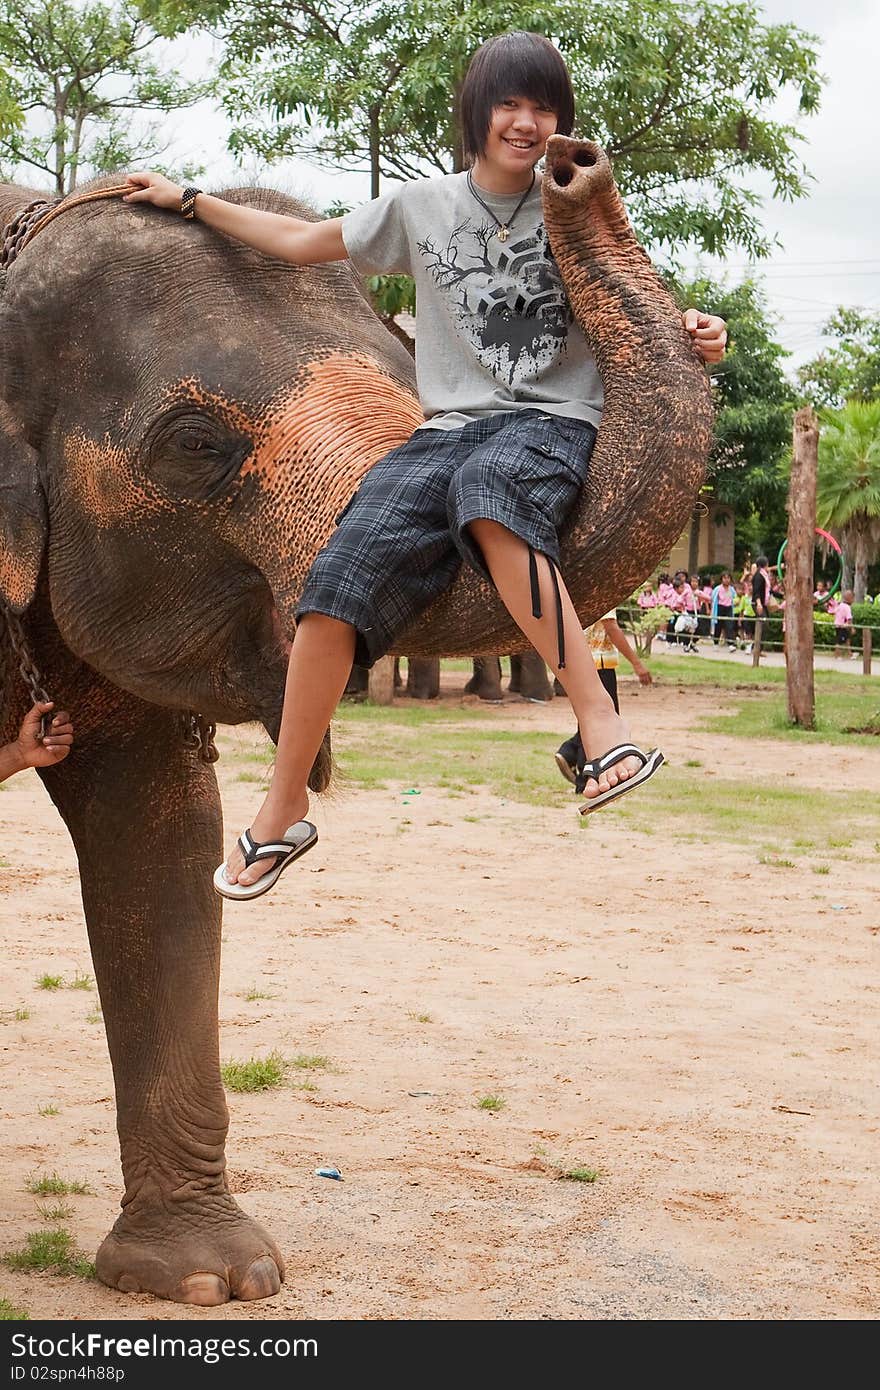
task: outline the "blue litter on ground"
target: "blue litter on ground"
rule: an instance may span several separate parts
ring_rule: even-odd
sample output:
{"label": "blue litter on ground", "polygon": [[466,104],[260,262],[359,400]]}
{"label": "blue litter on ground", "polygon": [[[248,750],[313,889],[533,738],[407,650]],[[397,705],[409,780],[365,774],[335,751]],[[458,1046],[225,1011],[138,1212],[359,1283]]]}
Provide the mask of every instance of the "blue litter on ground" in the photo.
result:
{"label": "blue litter on ground", "polygon": [[330,1166],[316,1168],[315,1173],[316,1176],[333,1179],[341,1181],[343,1180],[341,1172],[338,1168]]}
{"label": "blue litter on ground", "polygon": [[417,796],[421,794],[420,789],[411,788],[409,789],[405,789],[402,793],[403,796]]}

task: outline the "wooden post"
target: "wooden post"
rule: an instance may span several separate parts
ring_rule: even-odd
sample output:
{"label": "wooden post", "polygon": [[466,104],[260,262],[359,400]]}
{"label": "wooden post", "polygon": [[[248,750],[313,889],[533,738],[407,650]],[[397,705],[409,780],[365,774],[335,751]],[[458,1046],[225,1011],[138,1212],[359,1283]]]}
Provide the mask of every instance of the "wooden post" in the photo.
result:
{"label": "wooden post", "polygon": [[369,671],[368,696],[373,703],[383,705],[389,705],[393,703],[394,693],[394,680],[395,660],[394,656],[386,656],[378,660]]}
{"label": "wooden post", "polygon": [[753,668],[759,666],[761,654],[763,626],[763,619],[756,615],[755,622],[755,629],[752,647],[752,662]]}
{"label": "wooden post", "polygon": [[788,505],[789,520],[785,583],[786,607],[788,716],[791,722],[807,729],[815,728],[813,597],[813,576],[819,431],[816,416],[809,406],[796,412],[793,429],[793,447]]}
{"label": "wooden post", "polygon": [[862,627],[862,652],[863,674],[867,676],[871,676],[872,662],[872,631],[870,627]]}

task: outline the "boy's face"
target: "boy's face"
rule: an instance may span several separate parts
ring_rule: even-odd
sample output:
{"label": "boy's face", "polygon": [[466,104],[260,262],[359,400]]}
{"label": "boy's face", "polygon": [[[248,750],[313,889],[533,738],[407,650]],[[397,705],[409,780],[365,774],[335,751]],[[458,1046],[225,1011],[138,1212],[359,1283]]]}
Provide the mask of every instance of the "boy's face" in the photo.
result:
{"label": "boy's face", "polygon": [[493,109],[483,159],[508,174],[520,173],[525,177],[537,162],[543,157],[547,140],[556,131],[557,112],[539,102],[525,96],[510,96]]}

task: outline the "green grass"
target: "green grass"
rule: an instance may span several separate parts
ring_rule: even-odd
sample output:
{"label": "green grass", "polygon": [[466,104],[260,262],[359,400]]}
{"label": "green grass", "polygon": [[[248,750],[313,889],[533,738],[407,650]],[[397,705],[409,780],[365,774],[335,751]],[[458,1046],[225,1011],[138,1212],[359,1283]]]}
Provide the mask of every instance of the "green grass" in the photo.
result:
{"label": "green grass", "polygon": [[90,991],[94,988],[94,979],[90,974],[77,971],[68,988],[77,990]]}
{"label": "green grass", "polygon": [[880,688],[872,685],[869,689],[817,692],[815,730],[806,730],[791,724],[788,717],[787,702],[785,695],[767,694],[760,700],[731,701],[728,712],[698,717],[695,727],[700,731],[715,732],[747,738],[787,739],[794,742],[843,744],[853,746],[878,747],[877,735],[845,732],[850,728],[863,728],[877,715],[880,704]]}
{"label": "green grass", "polygon": [[69,1181],[61,1178],[57,1173],[47,1174],[28,1180],[26,1190],[31,1193],[42,1196],[51,1195],[55,1196],[74,1195],[93,1195],[93,1189],[86,1183],[79,1181]]}
{"label": "green grass", "polygon": [[25,1021],[30,1017],[30,1010],[26,1008],[15,1008],[17,1009],[4,1010],[0,1011],[0,1022],[5,1023]]}
{"label": "green grass", "polygon": [[53,991],[61,988],[64,983],[63,976],[45,974],[37,979],[37,987],[43,990]]}
{"label": "green grass", "polygon": [[29,1320],[30,1316],[28,1312],[13,1305],[10,1301],[5,1298],[0,1298],[0,1320]]}
{"label": "green grass", "polygon": [[453,718],[448,710],[416,710],[359,706],[345,710],[340,718],[341,782],[364,788],[382,788],[402,780],[405,786],[418,785],[424,794],[432,785],[451,793],[467,794],[479,787],[487,787],[497,798],[536,804],[562,805],[568,800],[564,783],[554,784],[552,756],[559,741],[558,735],[534,731],[514,732],[502,730],[468,709],[457,709]]}
{"label": "green grass", "polygon": [[826,864],[812,865],[812,873],[820,875],[826,875],[830,874],[830,866]]}
{"label": "green grass", "polygon": [[492,1112],[496,1112],[501,1110],[505,1107],[506,1103],[505,1099],[499,1095],[489,1095],[482,1097],[477,1103],[477,1108]]}
{"label": "green grass", "polygon": [[[809,847],[797,847],[797,841],[811,838],[817,824],[832,825],[846,821],[861,840],[874,841],[880,828],[880,794],[872,792],[828,791],[792,787],[758,777],[751,779],[717,777],[707,778],[685,768],[672,766],[662,769],[644,798],[621,798],[620,802],[603,810],[602,817],[613,816],[639,832],[661,817],[674,814],[676,839],[700,844],[714,836],[762,846],[763,852],[810,854]],[[772,845],[767,845],[767,825],[772,826]],[[679,818],[679,809],[686,806],[686,817]],[[742,769],[742,760],[736,759],[737,771]]]}
{"label": "green grass", "polygon": [[86,1022],[90,1024],[98,1024],[101,1020],[101,1016],[100,1011],[93,1011],[86,1015]]}
{"label": "green grass", "polygon": [[278,1052],[273,1052],[263,1059],[253,1058],[243,1062],[227,1062],[221,1068],[221,1076],[226,1089],[235,1092],[254,1092],[263,1091],[283,1085],[287,1069],[286,1061]]}
{"label": "green grass", "polygon": [[56,1224],[70,1219],[74,1214],[73,1208],[64,1203],[58,1203],[50,1207],[37,1204],[37,1211],[40,1219],[48,1223]]}
{"label": "green grass", "polygon": [[420,1023],[429,1023],[433,1021],[432,1016],[428,1013],[421,1013],[412,1011],[407,1014],[407,1017],[413,1021]]}
{"label": "green grass", "polygon": [[[673,685],[690,687],[731,688],[750,690],[786,688],[786,667],[764,665],[757,668],[735,662],[689,660],[685,658],[665,656],[645,660],[657,686]],[[862,688],[875,690],[875,706],[878,701],[878,683],[871,678],[864,678],[860,672],[846,669],[828,670],[823,668],[814,670],[815,687],[820,692],[836,688],[852,691]]]}
{"label": "green grass", "polygon": [[301,1053],[294,1056],[289,1062],[292,1067],[299,1070],[329,1070],[332,1066],[331,1059],[326,1056],[318,1054],[305,1054]]}
{"label": "green grass", "polygon": [[270,1000],[277,997],[270,993],[253,988],[249,988],[242,992],[241,997],[247,1002],[254,1002],[264,1000]]}
{"label": "green grass", "polygon": [[25,1246],[20,1250],[8,1253],[1,1261],[12,1270],[50,1270],[56,1274],[73,1275],[89,1278],[95,1278],[95,1265],[76,1249],[71,1233],[63,1228],[56,1228],[51,1230],[31,1232],[26,1236]]}
{"label": "green grass", "polygon": [[759,862],[772,867],[781,868],[791,868],[795,867],[794,861],[772,855],[762,854],[758,856]]}
{"label": "green grass", "polygon": [[37,1112],[40,1116],[55,1116],[59,1114],[60,1110],[58,1106],[52,1103],[38,1107]]}
{"label": "green grass", "polygon": [[601,1176],[601,1170],[592,1167],[582,1166],[578,1166],[560,1170],[559,1175],[560,1179],[592,1184],[596,1182]]}

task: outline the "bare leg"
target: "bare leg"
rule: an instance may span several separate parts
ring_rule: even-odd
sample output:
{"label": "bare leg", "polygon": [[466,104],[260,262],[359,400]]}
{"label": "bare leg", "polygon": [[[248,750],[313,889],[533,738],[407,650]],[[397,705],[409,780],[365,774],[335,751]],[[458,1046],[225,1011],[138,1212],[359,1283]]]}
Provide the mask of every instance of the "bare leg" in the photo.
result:
{"label": "bare leg", "polygon": [[[268,793],[251,827],[254,840],[263,843],[277,839],[295,822],[304,818],[309,810],[307,779],[333,714],[345,688],[353,662],[356,630],[351,625],[318,613],[309,613],[300,618],[292,645],[274,771]],[[226,875],[230,882],[251,885],[273,866],[273,860],[264,860],[246,869],[237,844],[227,862]]]}
{"label": "bare leg", "polygon": [[[533,617],[528,574],[528,547],[521,539],[499,524],[488,520],[477,520],[469,524],[469,530],[479,546],[502,600],[519,627],[564,686],[577,718],[587,759],[603,755],[614,745],[630,741],[629,728],[614,709],[612,701],[601,684],[579,620],[563,583],[559,583],[563,615],[565,643],[565,666],[561,670],[558,665],[556,599],[548,561],[539,555],[538,566],[542,618]],[[638,759],[629,758],[602,774],[601,780],[589,779],[584,793],[588,799],[625,780],[641,769]]]}

